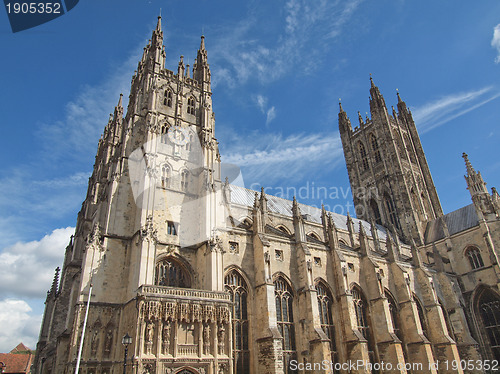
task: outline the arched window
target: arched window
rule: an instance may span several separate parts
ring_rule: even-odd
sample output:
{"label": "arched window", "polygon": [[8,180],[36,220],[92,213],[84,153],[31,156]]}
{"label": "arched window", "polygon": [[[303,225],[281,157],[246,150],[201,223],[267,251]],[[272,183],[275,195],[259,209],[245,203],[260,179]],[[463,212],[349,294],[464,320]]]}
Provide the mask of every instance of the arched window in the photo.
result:
{"label": "arched window", "polygon": [[234,365],[236,374],[245,374],[250,372],[249,353],[249,333],[248,335],[249,328],[248,324],[249,324],[247,311],[248,287],[244,279],[236,270],[232,270],[225,276],[225,288],[226,292],[230,293],[233,304],[232,308],[233,342]]}
{"label": "arched window", "polygon": [[356,285],[351,291],[356,314],[357,323],[358,329],[368,342],[368,348],[370,360],[372,363],[376,362],[375,357],[375,353],[374,344],[370,329],[368,317],[368,306],[365,298],[362,292]]}
{"label": "arched window", "polygon": [[500,299],[497,294],[488,289],[484,289],[477,299],[476,309],[480,316],[483,328],[489,341],[489,345],[485,349],[490,350],[492,358],[500,361]]}
{"label": "arched window", "polygon": [[400,228],[399,220],[398,220],[396,212],[396,208],[392,199],[386,192],[384,195],[384,199],[388,215],[391,223],[398,229]]}
{"label": "arched window", "polygon": [[330,340],[330,348],[332,356],[332,361],[337,362],[335,335],[335,330],[333,322],[332,313],[333,298],[329,290],[322,282],[318,282],[316,286],[318,306],[320,317],[321,326],[323,330]]}
{"label": "arched window", "polygon": [[192,149],[192,145],[194,138],[192,132],[191,134],[190,132],[188,140],[189,138],[189,140],[186,144],[186,149],[187,151],[191,151]]}
{"label": "arched window", "polygon": [[166,89],[164,93],[164,99],[163,103],[165,106],[172,107],[172,91],[170,89]]}
{"label": "arched window", "polygon": [[376,163],[378,163],[382,161],[378,143],[376,138],[373,133],[370,136],[370,140],[373,152],[374,152],[375,160]]}
{"label": "arched window", "polygon": [[419,319],[424,336],[428,339],[429,335],[428,332],[428,328],[426,319],[423,307],[419,299],[414,295],[413,298],[415,302],[418,314]]}
{"label": "arched window", "polygon": [[161,181],[162,185],[163,188],[167,188],[170,187],[170,179],[171,181],[170,174],[170,167],[166,164],[165,163],[162,167]]}
{"label": "arched window", "polygon": [[194,115],[195,113],[195,99],[192,97],[188,99],[187,106],[187,113],[190,114]]}
{"label": "arched window", "polygon": [[361,141],[359,141],[358,144],[359,153],[361,158],[362,168],[363,170],[367,170],[369,167],[366,150],[365,147]]}
{"label": "arched window", "polygon": [[284,357],[284,365],[285,373],[293,373],[290,367],[290,361],[296,358],[296,351],[295,336],[293,318],[293,296],[290,285],[288,283],[283,277],[278,277],[274,282],[277,319],[278,328],[282,336],[282,346]]}
{"label": "arched window", "polygon": [[484,263],[481,256],[479,249],[476,247],[469,247],[465,252],[470,264],[472,268],[472,269],[476,269],[484,267]]}
{"label": "arched window", "polygon": [[285,234],[288,235],[290,235],[290,234],[289,230],[285,227],[281,225],[276,228]]}
{"label": "arched window", "polygon": [[167,133],[169,128],[167,124],[163,124],[161,128],[161,142],[165,144],[169,143],[168,142],[168,138]]}
{"label": "arched window", "polygon": [[189,175],[187,170],[183,170],[181,174],[181,190],[186,191],[188,190],[188,183]]}
{"label": "arched window", "polygon": [[404,139],[406,144],[406,148],[409,155],[412,163],[417,164],[417,160],[416,159],[415,154],[412,143],[408,135],[409,134],[405,132],[404,135]]}
{"label": "arched window", "polygon": [[375,199],[371,199],[370,204],[371,209],[373,214],[373,218],[377,224],[382,224],[381,217],[378,205]]}
{"label": "arched window", "polygon": [[307,235],[314,240],[318,241],[322,241],[321,240],[318,235],[319,234],[317,234],[313,232],[312,232],[309,234]]}
{"label": "arched window", "polygon": [[175,260],[171,258],[167,258],[158,262],[156,266],[155,285],[165,286],[186,288],[190,288],[190,279],[188,274],[180,264]]}
{"label": "arched window", "polygon": [[397,304],[395,300],[390,293],[386,291],[385,295],[388,300],[390,314],[395,335],[401,340],[402,340],[399,317],[398,309]]}

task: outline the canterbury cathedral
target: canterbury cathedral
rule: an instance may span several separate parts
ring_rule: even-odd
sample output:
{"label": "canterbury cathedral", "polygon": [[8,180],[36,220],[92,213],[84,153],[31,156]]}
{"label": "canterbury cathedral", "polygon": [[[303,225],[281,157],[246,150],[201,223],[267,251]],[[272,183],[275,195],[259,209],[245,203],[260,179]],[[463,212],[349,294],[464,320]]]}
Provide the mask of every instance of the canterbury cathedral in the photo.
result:
{"label": "canterbury cathedral", "polygon": [[359,114],[354,127],[340,104],[338,122],[357,217],[346,216],[266,194],[264,190],[254,192],[238,184],[238,167],[224,164],[219,152],[212,104],[211,75],[203,36],[193,67],[179,60],[177,72],[167,70],[160,17],[133,77],[126,111],[120,97],[98,143],[94,167],[74,232],[47,296],[35,362],[36,374],[84,373],[89,374],[133,373],[144,374],[427,373],[493,373],[500,369],[500,196],[494,188],[489,192],[483,179],[464,152],[464,193],[471,193],[471,204],[444,215],[412,115],[398,92],[396,108],[389,109],[376,84],[370,79],[370,115],[363,119]]}

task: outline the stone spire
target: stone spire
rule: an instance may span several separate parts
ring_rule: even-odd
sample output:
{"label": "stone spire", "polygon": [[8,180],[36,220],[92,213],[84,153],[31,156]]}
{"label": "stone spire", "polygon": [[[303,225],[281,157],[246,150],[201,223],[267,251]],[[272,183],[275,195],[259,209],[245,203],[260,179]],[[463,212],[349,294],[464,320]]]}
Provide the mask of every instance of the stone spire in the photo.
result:
{"label": "stone spire", "polygon": [[498,204],[495,204],[493,199],[496,195],[492,197],[488,192],[486,185],[482,177],[480,172],[476,172],[468,158],[468,155],[464,152],[462,156],[465,162],[467,174],[464,176],[467,184],[467,188],[469,191],[477,213],[480,218],[485,217],[484,215],[493,214],[500,214]]}
{"label": "stone spire", "polygon": [[469,192],[470,192],[472,197],[476,195],[483,194],[488,194],[487,187],[486,189],[486,184],[483,179],[480,172],[476,172],[473,167],[468,158],[468,156],[465,152],[461,155],[464,159],[466,167],[467,175],[464,176],[466,180]]}
{"label": "stone spire", "polygon": [[349,118],[348,118],[346,113],[343,109],[341,102],[339,100],[339,112],[338,116],[339,128],[341,135],[352,132],[352,127]]}
{"label": "stone spire", "polygon": [[386,108],[385,100],[380,92],[378,87],[374,84],[372,76],[370,74],[370,84],[371,82],[370,93],[371,96],[370,101],[370,110],[372,114],[372,118],[375,111],[381,110]]}
{"label": "stone spire", "polygon": [[193,78],[200,83],[206,84],[210,84],[211,75],[208,63],[207,51],[205,47],[205,38],[202,34],[201,39],[200,46],[198,50],[196,60],[193,69]]}

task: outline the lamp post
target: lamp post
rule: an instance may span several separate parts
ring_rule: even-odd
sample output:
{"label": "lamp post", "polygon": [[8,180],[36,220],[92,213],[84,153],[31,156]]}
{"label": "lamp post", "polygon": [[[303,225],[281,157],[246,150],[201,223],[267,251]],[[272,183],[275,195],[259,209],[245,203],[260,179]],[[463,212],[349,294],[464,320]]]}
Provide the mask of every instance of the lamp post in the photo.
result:
{"label": "lamp post", "polygon": [[124,346],[125,347],[124,354],[123,370],[123,374],[126,374],[126,364],[128,349],[128,344],[129,346],[132,342],[132,339],[127,332],[126,334],[122,339],[122,343]]}
{"label": "lamp post", "polygon": [[7,367],[5,363],[0,361],[0,374],[4,372],[4,371]]}

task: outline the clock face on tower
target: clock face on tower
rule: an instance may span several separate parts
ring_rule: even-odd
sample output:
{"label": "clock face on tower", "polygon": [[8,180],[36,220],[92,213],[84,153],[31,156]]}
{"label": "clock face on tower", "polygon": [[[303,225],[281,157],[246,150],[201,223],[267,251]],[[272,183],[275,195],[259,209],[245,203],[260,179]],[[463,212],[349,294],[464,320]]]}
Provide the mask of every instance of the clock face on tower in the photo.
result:
{"label": "clock face on tower", "polygon": [[175,127],[171,127],[168,131],[168,137],[170,141],[177,145],[182,146],[187,144],[190,140],[189,135],[189,131],[186,129],[177,126]]}

